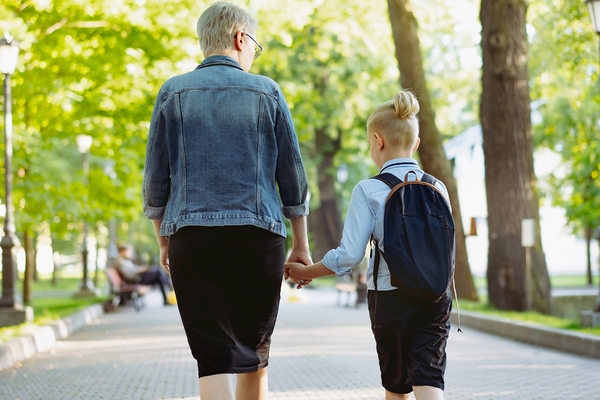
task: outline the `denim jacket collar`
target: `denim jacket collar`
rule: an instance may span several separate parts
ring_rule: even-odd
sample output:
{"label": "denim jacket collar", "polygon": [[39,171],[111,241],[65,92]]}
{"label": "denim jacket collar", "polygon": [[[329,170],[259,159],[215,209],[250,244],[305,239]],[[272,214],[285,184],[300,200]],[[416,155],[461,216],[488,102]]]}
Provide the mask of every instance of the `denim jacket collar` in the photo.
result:
{"label": "denim jacket collar", "polygon": [[209,66],[222,65],[234,67],[243,71],[243,69],[238,62],[231,57],[224,55],[214,55],[208,57],[203,60],[201,64],[196,67],[196,70]]}

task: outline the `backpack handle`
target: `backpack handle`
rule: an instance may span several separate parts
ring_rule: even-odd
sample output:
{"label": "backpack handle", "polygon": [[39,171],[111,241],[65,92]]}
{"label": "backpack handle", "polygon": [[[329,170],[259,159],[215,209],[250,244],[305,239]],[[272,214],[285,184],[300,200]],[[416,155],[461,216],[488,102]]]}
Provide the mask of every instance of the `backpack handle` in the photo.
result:
{"label": "backpack handle", "polygon": [[416,173],[417,172],[410,170],[412,171],[407,172],[404,179],[404,182],[408,182],[408,177],[411,173],[415,176],[415,180],[418,181],[419,181],[419,179]]}

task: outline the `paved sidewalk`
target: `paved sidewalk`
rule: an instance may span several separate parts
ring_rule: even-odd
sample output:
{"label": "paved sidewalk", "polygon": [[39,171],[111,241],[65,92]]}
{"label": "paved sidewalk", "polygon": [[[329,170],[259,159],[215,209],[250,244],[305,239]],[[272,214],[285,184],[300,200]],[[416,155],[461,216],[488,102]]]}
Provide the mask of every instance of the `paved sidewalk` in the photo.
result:
{"label": "paved sidewalk", "polygon": [[[0,399],[14,400],[57,399],[65,400],[94,399],[169,399],[198,399],[198,385],[195,361],[191,358],[176,307],[162,307],[159,293],[149,293],[148,306],[137,314],[132,308],[120,308],[118,312],[104,315],[63,341],[58,342],[52,351],[38,354],[16,366],[0,372]],[[283,302],[273,340],[269,372],[270,399],[302,400],[307,399],[383,399],[374,342],[370,330],[366,306],[358,309],[336,306],[336,296],[333,292],[302,289],[301,293],[308,297],[308,303]],[[558,399],[600,400],[599,376],[600,360],[593,360],[535,347],[480,333],[464,327],[465,334],[458,334],[453,328],[449,342],[446,399],[462,400],[475,399],[513,400]]]}

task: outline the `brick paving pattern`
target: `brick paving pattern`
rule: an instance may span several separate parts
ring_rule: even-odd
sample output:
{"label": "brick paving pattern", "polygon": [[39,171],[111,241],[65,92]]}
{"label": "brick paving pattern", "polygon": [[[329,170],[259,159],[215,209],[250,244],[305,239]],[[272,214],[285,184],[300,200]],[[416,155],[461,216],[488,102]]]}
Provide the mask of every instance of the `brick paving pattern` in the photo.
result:
{"label": "brick paving pattern", "polygon": [[[56,345],[52,351],[38,354],[16,366],[0,372],[0,399],[12,400],[59,399],[64,400],[111,399],[115,400],[198,399],[198,386],[196,365],[190,354],[177,310],[173,307],[162,307],[160,295],[155,292],[148,295],[148,306],[139,313],[128,307],[122,307],[117,312],[105,315]],[[335,293],[302,289],[308,303],[283,302],[273,340],[269,370],[270,400],[346,399],[383,399],[374,342],[370,329],[366,307],[352,308],[337,306]],[[446,399],[455,400],[483,399],[496,400],[575,399],[600,400],[600,360],[594,360],[530,346],[463,328],[465,334],[459,334],[454,327],[449,342]]]}

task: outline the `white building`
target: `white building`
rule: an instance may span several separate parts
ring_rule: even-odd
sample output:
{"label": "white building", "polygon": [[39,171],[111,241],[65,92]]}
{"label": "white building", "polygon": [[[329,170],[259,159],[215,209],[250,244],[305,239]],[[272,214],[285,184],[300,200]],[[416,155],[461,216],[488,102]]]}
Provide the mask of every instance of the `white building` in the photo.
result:
{"label": "white building", "polygon": [[[448,159],[454,159],[454,173],[457,183],[463,222],[467,234],[473,217],[477,218],[477,236],[466,237],[469,260],[472,273],[477,276],[485,276],[487,267],[488,238],[487,223],[487,206],[484,173],[484,157],[482,145],[482,132],[480,126],[474,126],[448,141],[443,145]],[[540,208],[542,243],[550,275],[573,274],[586,274],[586,239],[577,237],[571,233],[570,228],[566,226],[565,214],[562,208],[552,206],[552,199],[546,198]],[[560,173],[561,160],[559,155],[547,149],[535,151],[534,158],[534,166],[539,186],[543,187],[549,174]],[[595,275],[598,271],[598,243],[592,241],[592,268]]]}

